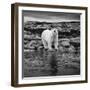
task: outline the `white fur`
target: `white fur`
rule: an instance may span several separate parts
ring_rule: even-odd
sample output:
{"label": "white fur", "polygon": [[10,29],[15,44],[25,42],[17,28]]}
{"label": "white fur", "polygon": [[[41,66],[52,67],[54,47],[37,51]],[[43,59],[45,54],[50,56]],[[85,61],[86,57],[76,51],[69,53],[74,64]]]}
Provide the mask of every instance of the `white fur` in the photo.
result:
{"label": "white fur", "polygon": [[58,49],[58,33],[57,29],[53,28],[55,29],[49,30],[45,30],[43,31],[41,36],[43,45],[44,45],[44,48],[47,49],[52,50],[52,43],[54,45],[55,49]]}

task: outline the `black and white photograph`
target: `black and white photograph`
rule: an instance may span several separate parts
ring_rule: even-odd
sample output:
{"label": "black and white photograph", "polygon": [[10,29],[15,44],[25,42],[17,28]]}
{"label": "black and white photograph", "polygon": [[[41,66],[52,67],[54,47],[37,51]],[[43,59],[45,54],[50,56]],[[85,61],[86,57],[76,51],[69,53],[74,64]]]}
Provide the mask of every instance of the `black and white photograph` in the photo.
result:
{"label": "black and white photograph", "polygon": [[23,48],[22,50],[24,51],[23,66],[24,71],[23,72],[23,77],[31,77],[50,76],[55,76],[74,75],[80,75],[80,13],[76,14],[77,13],[72,13],[56,12],[38,11],[22,11],[23,19],[23,33],[25,33],[21,35],[24,35],[23,40]]}
{"label": "black and white photograph", "polygon": [[51,5],[27,4],[18,4],[18,3],[14,5],[16,6],[12,6],[12,67],[12,84],[14,84],[14,86],[25,86],[34,85],[32,86],[39,85],[51,85],[58,84],[77,83],[82,83],[87,82],[87,9],[86,7],[64,6]]}

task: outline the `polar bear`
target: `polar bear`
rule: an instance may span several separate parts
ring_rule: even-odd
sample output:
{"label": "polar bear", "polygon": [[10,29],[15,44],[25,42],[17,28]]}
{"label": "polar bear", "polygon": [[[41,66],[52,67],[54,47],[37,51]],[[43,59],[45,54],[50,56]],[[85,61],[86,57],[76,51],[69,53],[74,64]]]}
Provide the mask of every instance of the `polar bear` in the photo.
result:
{"label": "polar bear", "polygon": [[58,47],[58,30],[56,28],[52,28],[54,29],[48,30],[48,29],[43,31],[41,36],[42,42],[44,46],[45,50],[46,49],[52,50],[52,44],[57,51]]}

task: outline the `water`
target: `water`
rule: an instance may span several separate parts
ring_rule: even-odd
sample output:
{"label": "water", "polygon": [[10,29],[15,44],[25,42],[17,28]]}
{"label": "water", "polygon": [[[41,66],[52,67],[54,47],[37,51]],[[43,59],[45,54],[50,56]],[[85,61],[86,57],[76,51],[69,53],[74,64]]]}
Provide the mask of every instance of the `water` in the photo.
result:
{"label": "water", "polygon": [[38,51],[34,50],[30,51],[31,50],[27,51],[24,51],[24,73],[23,71],[24,77],[32,77],[47,76],[57,76],[72,75],[80,75],[80,54],[77,50],[77,52],[61,52],[60,50],[56,51],[50,51],[40,50]]}

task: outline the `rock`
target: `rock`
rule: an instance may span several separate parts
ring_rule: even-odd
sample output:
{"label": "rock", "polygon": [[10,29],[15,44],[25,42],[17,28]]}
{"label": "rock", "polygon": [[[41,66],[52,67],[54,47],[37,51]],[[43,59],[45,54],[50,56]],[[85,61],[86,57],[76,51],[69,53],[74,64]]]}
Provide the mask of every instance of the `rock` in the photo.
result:
{"label": "rock", "polygon": [[60,46],[59,45],[59,49],[62,53],[64,51],[64,47]]}
{"label": "rock", "polygon": [[38,49],[39,50],[43,49],[44,47],[43,46],[39,46]]}
{"label": "rock", "polygon": [[31,47],[34,46],[32,47],[36,46],[36,41],[33,40],[31,41],[26,45],[29,47]]}
{"label": "rock", "polygon": [[30,62],[33,64],[31,65],[35,66],[39,66],[43,65],[43,61],[35,60]]}
{"label": "rock", "polygon": [[75,50],[74,46],[71,45],[68,50],[70,51],[68,52],[75,52]]}
{"label": "rock", "polygon": [[41,41],[41,36],[40,38],[37,34],[35,38],[36,39],[40,39]]}
{"label": "rock", "polygon": [[69,47],[70,45],[70,44],[69,40],[63,40],[61,43],[61,45],[65,47]]}

